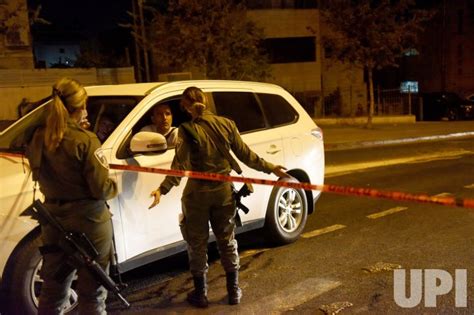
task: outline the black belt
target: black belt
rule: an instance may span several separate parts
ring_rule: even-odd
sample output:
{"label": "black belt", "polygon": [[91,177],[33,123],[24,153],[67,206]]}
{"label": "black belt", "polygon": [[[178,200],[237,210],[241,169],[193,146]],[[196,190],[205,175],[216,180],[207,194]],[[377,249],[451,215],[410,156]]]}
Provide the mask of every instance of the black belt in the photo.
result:
{"label": "black belt", "polygon": [[62,205],[68,203],[74,202],[78,202],[88,200],[90,199],[84,199],[68,200],[58,199],[50,198],[46,198],[45,201],[45,203],[51,204]]}

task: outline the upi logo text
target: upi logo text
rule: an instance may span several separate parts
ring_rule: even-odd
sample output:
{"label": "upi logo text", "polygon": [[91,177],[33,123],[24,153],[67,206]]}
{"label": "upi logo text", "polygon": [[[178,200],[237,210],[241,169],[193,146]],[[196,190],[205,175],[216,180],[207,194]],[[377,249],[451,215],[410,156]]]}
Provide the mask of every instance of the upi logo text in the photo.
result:
{"label": "upi logo text", "polygon": [[439,269],[410,269],[409,288],[409,296],[406,295],[407,290],[406,269],[394,269],[394,299],[397,305],[404,308],[412,308],[419,305],[424,294],[424,307],[436,307],[437,303],[437,296],[448,294],[452,290],[454,284],[455,302],[455,307],[467,307],[467,269],[455,269],[454,280],[449,272]]}

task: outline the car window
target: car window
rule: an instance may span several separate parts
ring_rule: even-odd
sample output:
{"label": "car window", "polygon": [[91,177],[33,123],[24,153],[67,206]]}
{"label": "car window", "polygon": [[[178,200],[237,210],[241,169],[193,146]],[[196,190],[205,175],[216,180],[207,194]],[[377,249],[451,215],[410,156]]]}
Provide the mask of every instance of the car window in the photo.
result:
{"label": "car window", "polygon": [[48,99],[45,103],[37,107],[26,114],[21,118],[5,130],[0,133],[0,149],[3,150],[15,152],[24,152],[26,144],[30,141],[33,134],[35,130],[38,126],[44,125],[47,116],[46,105],[49,101]]}
{"label": "car window", "polygon": [[240,132],[243,133],[264,128],[265,128],[265,122],[263,114],[254,94],[249,92],[213,92],[212,95],[216,112],[216,114],[227,117],[234,120]]}
{"label": "car window", "polygon": [[274,127],[292,123],[296,121],[298,117],[297,112],[293,108],[282,96],[273,94],[258,93],[257,95],[261,103],[267,119],[270,125]]}
{"label": "car window", "polygon": [[130,112],[136,105],[141,98],[129,97],[115,97],[93,96],[88,98],[88,103],[87,107],[88,113],[88,119],[91,124],[89,130],[96,134],[101,142],[105,142],[110,135],[120,123]]}

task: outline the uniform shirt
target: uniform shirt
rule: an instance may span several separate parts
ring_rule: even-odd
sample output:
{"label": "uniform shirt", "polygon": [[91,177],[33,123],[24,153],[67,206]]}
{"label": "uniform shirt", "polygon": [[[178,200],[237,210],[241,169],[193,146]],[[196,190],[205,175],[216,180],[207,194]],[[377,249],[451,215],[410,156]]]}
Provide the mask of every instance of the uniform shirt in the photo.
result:
{"label": "uniform shirt", "polygon": [[44,144],[44,127],[36,130],[27,150],[27,155],[34,175],[38,180],[41,191],[47,199],[67,201],[88,200],[106,200],[117,196],[117,187],[115,182],[109,178],[108,164],[101,149],[99,140],[95,134],[83,129],[74,121],[70,119],[67,123],[67,127],[62,140],[55,151],[48,151]]}
{"label": "uniform shirt", "polygon": [[[171,127],[163,136],[166,138],[168,147],[174,147],[176,144],[178,137],[178,128],[174,127]],[[144,126],[140,131],[154,132],[158,133],[158,131],[156,125],[152,124],[150,125]]]}
{"label": "uniform shirt", "polygon": [[[174,158],[171,167],[172,169],[197,171],[223,174],[228,175],[232,170],[231,164],[219,151],[217,147],[206,132],[201,125],[206,124],[215,131],[220,136],[219,140],[224,141],[224,146],[235,154],[237,158],[251,168],[267,173],[271,173],[275,166],[261,158],[255,153],[244,143],[236,126],[233,121],[224,117],[218,116],[206,110],[202,116],[188,123],[199,139],[193,139],[189,132],[184,129],[183,125],[179,126],[178,137],[178,141],[176,145]],[[208,190],[222,183],[214,181],[199,180],[190,178],[183,194],[184,195],[194,190]],[[165,194],[174,186],[179,185],[181,178],[179,177],[167,176],[160,186],[160,193]]]}

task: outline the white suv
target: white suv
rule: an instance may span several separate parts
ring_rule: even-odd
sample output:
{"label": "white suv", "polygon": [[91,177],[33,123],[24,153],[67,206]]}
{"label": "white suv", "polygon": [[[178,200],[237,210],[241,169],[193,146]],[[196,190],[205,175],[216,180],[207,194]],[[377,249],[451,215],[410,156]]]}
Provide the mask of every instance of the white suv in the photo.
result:
{"label": "white suv", "polygon": [[[141,154],[134,153],[130,145],[131,140],[143,126],[150,123],[151,110],[155,104],[165,102],[171,105],[173,116],[173,125],[177,126],[188,117],[179,109],[179,99],[184,89],[194,85],[205,91],[209,99],[211,111],[234,120],[245,142],[261,157],[275,164],[284,165],[290,174],[299,181],[323,185],[324,175],[324,152],[322,132],[295,99],[281,87],[264,83],[229,81],[182,81],[167,83],[151,83],[87,87],[90,129],[98,134],[109,163],[162,168],[169,168],[175,151],[170,148],[164,152]],[[185,246],[179,231],[178,218],[180,211],[180,199],[184,183],[172,190],[155,210],[147,210],[151,200],[150,193],[163,179],[162,175],[137,172],[110,170],[110,176],[118,182],[119,196],[109,202],[113,217],[115,244],[119,271],[123,272],[184,250]],[[38,272],[41,266],[41,258],[38,249],[40,231],[37,222],[20,214],[33,200],[33,184],[27,161],[9,154],[0,155],[0,168],[2,172],[2,187],[0,195],[0,271],[3,297],[21,313],[28,313],[35,310],[41,282]],[[308,214],[312,213],[320,192],[254,185],[255,192],[242,201],[251,211],[241,216],[243,224],[237,231],[242,232],[263,227],[271,242],[284,244],[296,240],[304,228]],[[45,106],[40,106],[0,133],[0,150],[21,153],[24,138],[30,134],[32,125],[45,114]],[[245,177],[276,178],[249,168],[240,162]],[[108,125],[100,125],[103,117],[109,118]],[[75,294],[71,294],[71,308],[75,303]],[[36,198],[42,197],[36,190]]]}

